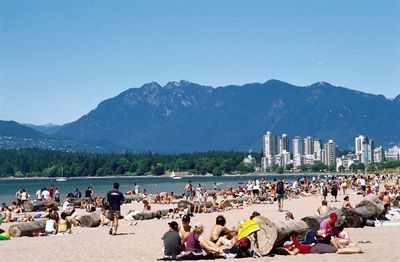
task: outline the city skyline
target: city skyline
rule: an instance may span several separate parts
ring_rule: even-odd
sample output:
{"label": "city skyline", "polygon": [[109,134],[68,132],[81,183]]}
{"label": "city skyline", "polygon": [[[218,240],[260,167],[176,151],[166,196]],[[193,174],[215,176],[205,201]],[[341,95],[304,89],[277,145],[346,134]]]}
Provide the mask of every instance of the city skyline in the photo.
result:
{"label": "city skyline", "polygon": [[256,82],[264,82],[270,79],[277,79],[300,86],[306,86],[319,81],[323,81],[368,93],[382,94],[389,98],[399,95],[398,91],[400,60],[399,42],[400,28],[399,21],[400,13],[399,2],[355,1],[348,3],[333,1],[287,2],[255,1],[251,4],[232,1],[205,1],[197,2],[169,1],[167,6],[161,1],[144,2],[136,1],[119,1],[116,5],[106,1],[48,1],[21,2],[0,1],[0,39],[0,119],[35,124],[55,123],[60,124],[74,121],[96,107],[98,103],[132,87],[138,87],[153,80],[163,84],[169,81],[184,79],[205,85],[218,86]]}

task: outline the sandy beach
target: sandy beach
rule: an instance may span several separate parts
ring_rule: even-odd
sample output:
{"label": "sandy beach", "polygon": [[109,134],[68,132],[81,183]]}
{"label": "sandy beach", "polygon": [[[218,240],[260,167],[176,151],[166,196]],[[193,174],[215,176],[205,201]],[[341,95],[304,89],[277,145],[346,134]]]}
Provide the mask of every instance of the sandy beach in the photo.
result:
{"label": "sandy beach", "polygon": [[[9,241],[0,241],[0,251],[5,261],[22,261],[34,255],[37,259],[44,259],[50,261],[155,261],[162,256],[162,243],[161,236],[169,229],[167,224],[172,219],[164,219],[158,220],[152,220],[138,221],[137,225],[130,225],[131,222],[121,221],[118,236],[112,236],[108,235],[108,227],[88,228],[73,228],[72,234],[51,236],[13,238]],[[366,227],[364,228],[349,228],[350,236],[354,243],[361,241],[372,241],[367,244],[358,244],[365,252],[364,254],[344,255],[331,254],[319,255],[314,254],[291,256],[279,256],[258,258],[257,261],[368,261],[400,261],[400,227]],[[248,218],[253,211],[259,211],[262,215],[274,220],[284,219],[285,212],[278,212],[276,203],[247,206],[242,210],[233,210],[220,213],[226,217],[228,227],[237,225],[239,221]],[[311,196],[284,202],[284,209],[292,212],[297,219],[314,214],[321,201],[320,196]],[[204,224],[206,229],[204,233],[207,237],[218,213],[196,214],[192,219],[191,223],[200,222]],[[141,203],[123,205],[121,214],[126,214],[129,209],[142,209]],[[349,195],[352,203],[359,203],[361,195]],[[169,208],[168,205],[152,205],[153,210]],[[341,202],[329,202],[331,206],[340,208]],[[254,261],[254,258],[239,259],[239,261]],[[10,224],[3,224],[0,228],[7,229]],[[339,195],[338,199],[342,199],[343,195]]]}

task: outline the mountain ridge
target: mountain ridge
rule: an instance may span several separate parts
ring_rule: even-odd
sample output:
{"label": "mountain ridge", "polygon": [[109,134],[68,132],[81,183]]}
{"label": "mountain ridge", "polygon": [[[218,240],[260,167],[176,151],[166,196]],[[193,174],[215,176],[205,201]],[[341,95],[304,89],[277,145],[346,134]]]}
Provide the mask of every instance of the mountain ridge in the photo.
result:
{"label": "mountain ridge", "polygon": [[[398,143],[399,139],[390,129],[388,123],[374,111],[369,109],[378,105],[379,110],[392,117],[400,116],[400,103],[397,102],[398,98],[391,100],[381,95],[370,94],[343,87],[338,87],[325,82],[318,82],[304,87],[292,85],[282,81],[273,79],[262,83],[253,83],[241,85],[231,85],[214,88],[209,86],[204,86],[184,80],[177,82],[172,81],[163,86],[155,82],[146,83],[141,88],[130,88],[111,98],[103,101],[94,109],[76,121],[63,126],[55,135],[85,141],[101,140],[111,142],[130,150],[168,152],[206,151],[211,150],[244,150],[261,148],[262,134],[271,129],[277,133],[287,133],[292,136],[297,135],[304,136],[309,135],[324,139],[333,138],[344,148],[351,147],[355,136],[361,133],[369,135],[382,144]],[[382,126],[386,131],[378,132],[369,125]]]}

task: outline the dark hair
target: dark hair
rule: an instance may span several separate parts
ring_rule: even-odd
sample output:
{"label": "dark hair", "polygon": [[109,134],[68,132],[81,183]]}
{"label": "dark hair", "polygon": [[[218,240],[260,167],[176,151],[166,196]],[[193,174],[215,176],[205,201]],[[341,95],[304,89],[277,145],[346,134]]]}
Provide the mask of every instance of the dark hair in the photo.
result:
{"label": "dark hair", "polygon": [[225,226],[226,222],[226,218],[225,220],[224,216],[220,215],[218,216],[217,216],[216,220],[216,224],[218,225]]}
{"label": "dark hair", "polygon": [[328,205],[327,201],[325,200],[323,200],[322,203],[322,205]]}
{"label": "dark hair", "polygon": [[119,189],[119,183],[115,182],[113,185],[113,188],[117,190]]}
{"label": "dark hair", "polygon": [[252,219],[256,217],[262,215],[256,211],[254,211],[250,217],[250,219]]}
{"label": "dark hair", "polygon": [[64,221],[65,219],[68,215],[64,212],[61,213],[61,217]]}
{"label": "dark hair", "polygon": [[344,201],[348,201],[349,200],[349,196],[345,196],[344,199]]}

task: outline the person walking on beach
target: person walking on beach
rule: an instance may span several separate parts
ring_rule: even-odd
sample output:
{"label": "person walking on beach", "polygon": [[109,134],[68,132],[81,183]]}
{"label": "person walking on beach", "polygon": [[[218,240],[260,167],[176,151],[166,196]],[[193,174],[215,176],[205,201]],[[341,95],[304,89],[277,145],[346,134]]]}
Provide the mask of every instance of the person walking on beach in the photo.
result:
{"label": "person walking on beach", "polygon": [[[120,209],[121,205],[124,200],[124,196],[123,195],[119,190],[119,183],[114,183],[113,186],[113,190],[109,191],[107,194],[107,200],[110,206],[110,219],[112,220],[111,227],[109,231],[110,236],[111,235],[115,235],[117,234],[118,224],[118,220],[120,216]],[[113,231],[114,228],[114,233]]]}
{"label": "person walking on beach", "polygon": [[22,200],[21,201],[22,191],[23,193],[22,188],[18,188],[20,189],[16,192],[15,197],[17,201],[18,206],[21,206]]}
{"label": "person walking on beach", "polygon": [[279,180],[276,185],[277,200],[278,206],[278,211],[283,211],[283,207],[284,195],[285,191],[284,188],[284,184],[282,180]]}

